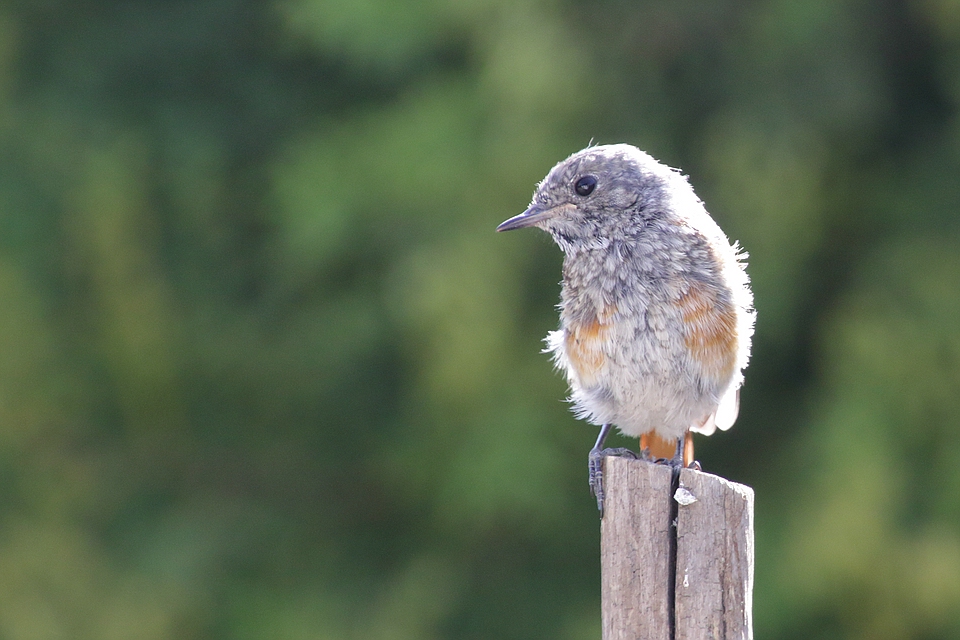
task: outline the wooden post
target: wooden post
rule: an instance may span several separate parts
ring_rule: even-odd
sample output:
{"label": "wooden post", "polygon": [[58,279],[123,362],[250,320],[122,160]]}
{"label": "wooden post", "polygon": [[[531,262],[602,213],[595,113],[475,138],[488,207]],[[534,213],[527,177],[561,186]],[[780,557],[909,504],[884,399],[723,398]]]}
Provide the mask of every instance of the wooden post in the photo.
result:
{"label": "wooden post", "polygon": [[615,457],[606,457],[603,462],[603,480],[606,493],[601,529],[601,596],[603,640],[670,640],[670,595],[667,586],[670,580],[670,552],[669,548],[671,509],[670,505],[671,467]]}
{"label": "wooden post", "polygon": [[752,598],[754,549],[752,489],[712,475],[688,469],[675,473],[671,466],[608,456],[604,461],[605,512],[601,524],[601,595],[603,640],[752,640]]}

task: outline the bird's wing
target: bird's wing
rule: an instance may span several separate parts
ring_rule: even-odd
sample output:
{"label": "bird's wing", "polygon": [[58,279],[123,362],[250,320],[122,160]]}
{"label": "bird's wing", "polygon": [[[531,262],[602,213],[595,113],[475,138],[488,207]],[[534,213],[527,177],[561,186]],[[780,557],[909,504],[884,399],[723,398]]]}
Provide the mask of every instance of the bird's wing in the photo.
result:
{"label": "bird's wing", "polygon": [[730,429],[736,421],[739,410],[739,388],[728,391],[722,398],[719,407],[714,413],[709,415],[701,424],[695,424],[691,426],[690,430],[705,435],[711,435],[715,432],[717,428],[724,431]]}
{"label": "bird's wing", "polygon": [[722,430],[727,430],[731,428],[737,419],[739,411],[740,388],[729,390],[722,399],[714,418],[717,427]]}

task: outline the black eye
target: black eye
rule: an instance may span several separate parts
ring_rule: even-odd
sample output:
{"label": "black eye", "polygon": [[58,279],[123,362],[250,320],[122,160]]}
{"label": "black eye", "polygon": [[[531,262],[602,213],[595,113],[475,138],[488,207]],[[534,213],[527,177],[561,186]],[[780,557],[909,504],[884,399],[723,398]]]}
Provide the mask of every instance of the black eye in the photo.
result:
{"label": "black eye", "polygon": [[575,184],[574,187],[577,194],[584,197],[590,195],[595,189],[597,182],[597,178],[591,175],[587,175],[578,179]]}

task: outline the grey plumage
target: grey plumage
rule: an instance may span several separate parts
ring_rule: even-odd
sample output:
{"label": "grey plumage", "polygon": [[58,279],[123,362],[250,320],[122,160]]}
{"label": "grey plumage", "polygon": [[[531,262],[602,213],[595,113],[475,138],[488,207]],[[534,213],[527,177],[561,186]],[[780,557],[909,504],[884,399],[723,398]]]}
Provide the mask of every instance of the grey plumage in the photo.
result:
{"label": "grey plumage", "polygon": [[596,424],[612,423],[627,435],[638,436],[652,431],[664,439],[681,439],[689,429],[711,434],[715,426],[728,429],[736,418],[738,391],[749,356],[754,321],[753,300],[743,262],[744,254],[728,241],[684,176],[632,146],[621,144],[586,148],[556,165],[537,188],[529,209],[498,227],[499,231],[534,226],[549,232],[565,254],[559,329],[546,337],[547,349],[567,378],[576,415]]}

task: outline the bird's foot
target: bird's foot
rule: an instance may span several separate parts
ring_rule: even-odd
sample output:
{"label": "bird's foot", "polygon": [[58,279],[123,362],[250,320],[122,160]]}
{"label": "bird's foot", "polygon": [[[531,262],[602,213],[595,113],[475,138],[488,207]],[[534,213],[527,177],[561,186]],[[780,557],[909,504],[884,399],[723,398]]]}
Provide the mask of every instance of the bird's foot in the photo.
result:
{"label": "bird's foot", "polygon": [[615,448],[601,449],[595,446],[590,452],[588,457],[589,479],[589,483],[592,495],[596,498],[598,507],[601,517],[603,516],[605,495],[603,485],[602,461],[604,457],[611,456],[625,457],[637,460],[640,456],[635,452],[626,448]]}
{"label": "bird's foot", "polygon": [[675,454],[672,458],[663,460],[656,460],[657,463],[667,464],[677,470],[685,468],[699,471],[703,471],[699,461],[693,459],[693,446],[691,434],[688,431],[684,438],[678,440]]}
{"label": "bird's foot", "polygon": [[678,464],[675,458],[656,457],[651,454],[649,448],[643,448],[640,453],[639,459],[654,464],[675,466]]}

